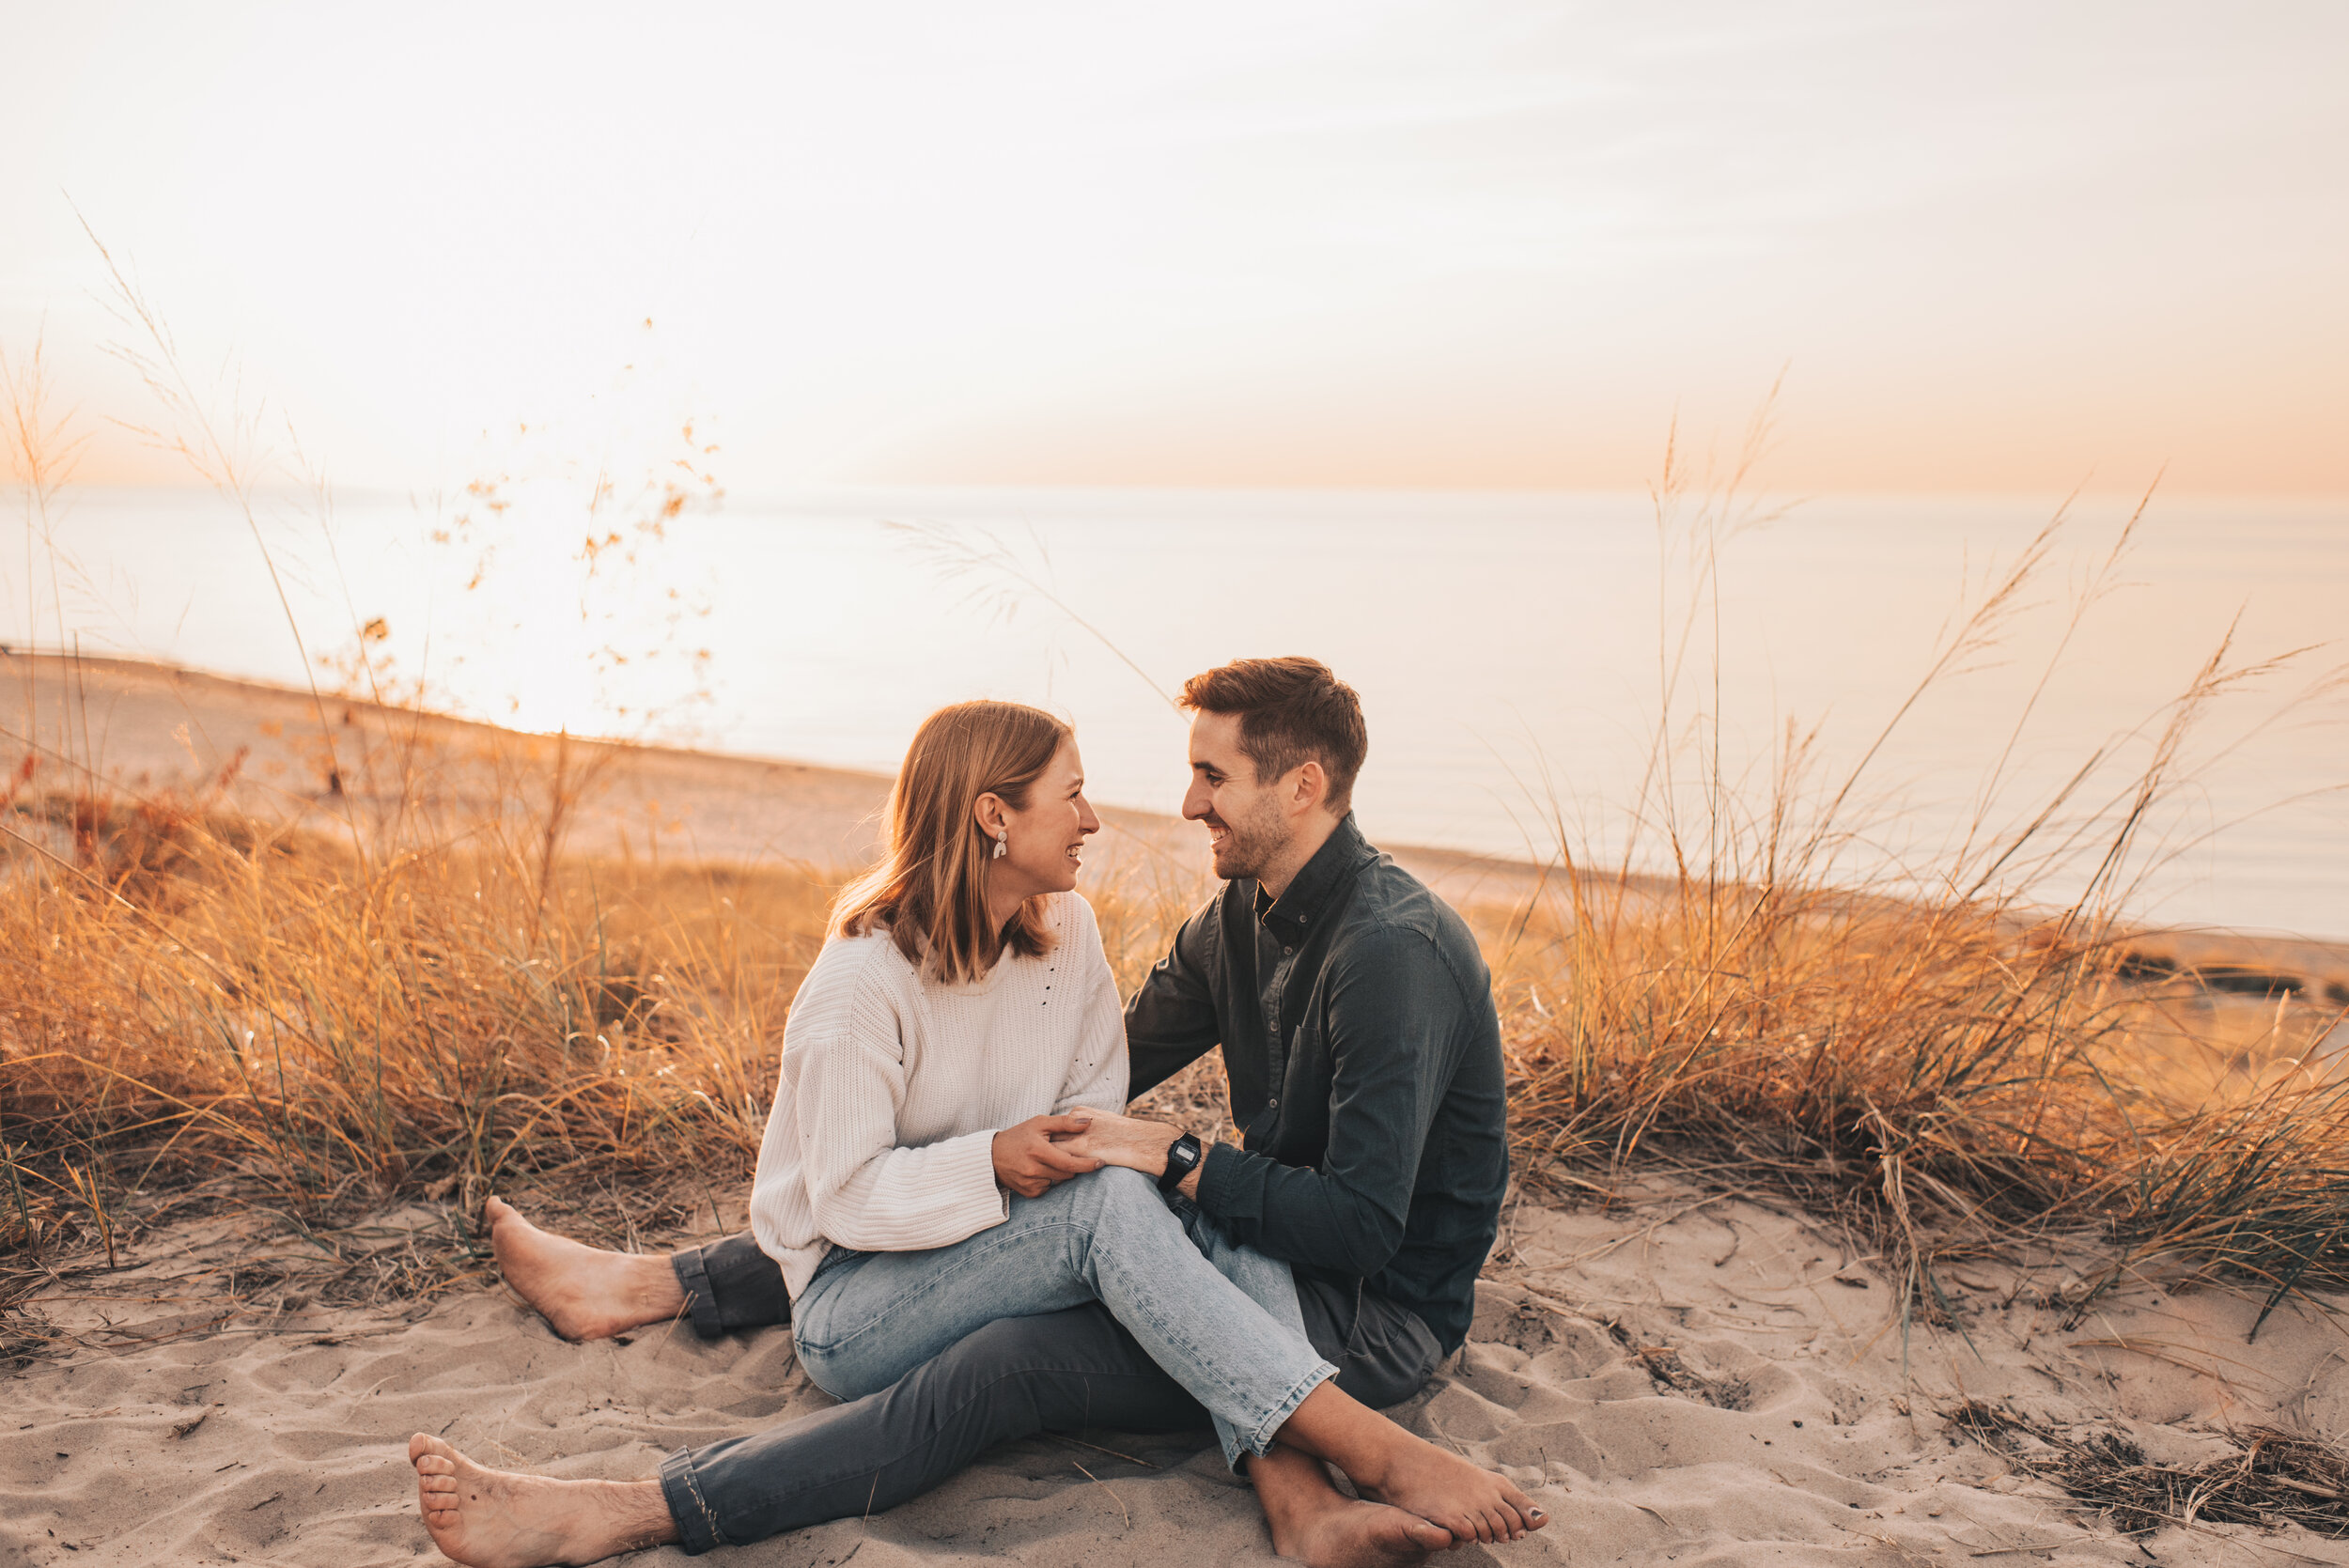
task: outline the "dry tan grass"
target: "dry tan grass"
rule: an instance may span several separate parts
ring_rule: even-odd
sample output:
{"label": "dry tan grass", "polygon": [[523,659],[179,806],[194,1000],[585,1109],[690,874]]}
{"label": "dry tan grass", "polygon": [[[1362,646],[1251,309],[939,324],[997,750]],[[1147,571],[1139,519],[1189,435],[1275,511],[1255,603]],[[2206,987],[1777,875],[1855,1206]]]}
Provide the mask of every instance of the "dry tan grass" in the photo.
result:
{"label": "dry tan grass", "polygon": [[2272,1285],[2349,1282],[2341,1175],[2349,1147],[2349,1096],[2329,1067],[2304,1060],[2341,1010],[2282,999],[2252,1008],[2211,1008],[2190,982],[2127,979],[2117,942],[1990,908],[1897,904],[1820,888],[1684,885],[1672,896],[1608,882],[1524,919],[1496,974],[1512,1057],[1514,1129],[1525,1169],[1537,1179],[1605,1188],[1629,1170],[1662,1160],[1740,1189],[1776,1190],[1852,1220],[1882,1241],[1889,1268],[1924,1312],[1947,1307],[1933,1269],[1940,1258],[2008,1250],[2025,1231],[2096,1231],[2117,1244],[2106,1280],[2165,1257],[2231,1267]]}
{"label": "dry tan grass", "polygon": [[[1801,735],[1758,790],[1724,776],[1719,714],[1679,718],[1703,662],[1721,542],[1744,524],[1732,482],[1692,504],[1669,460],[1657,508],[1668,567],[1688,575],[1687,609],[1661,628],[1655,754],[1617,853],[1594,868],[1561,821],[1548,884],[1523,906],[1473,911],[1492,960],[1510,1060],[1518,1170],[1532,1183],[1604,1194],[1628,1170],[1661,1161],[1720,1183],[1785,1192],[1877,1235],[1906,1312],[1947,1311],[1936,1262],[2056,1226],[2100,1233],[2113,1243],[2107,1281],[2167,1259],[2237,1270],[2270,1286],[2349,1285],[2349,1104],[2329,1066],[2301,1060],[2340,1008],[2211,1009],[2190,982],[2132,973],[2116,936],[2159,803],[2189,775],[2185,740],[2211,704],[2274,671],[2219,651],[2142,735],[2143,767],[2113,782],[2101,747],[2053,800],[1998,815],[2004,751],[1989,764],[1978,827],[1927,872],[1853,873],[1878,738],[1847,772],[1826,778]],[[555,1182],[619,1172],[738,1179],[756,1146],[788,998],[818,943],[832,880],[807,869],[585,861],[564,854],[565,832],[593,768],[562,740],[518,738],[487,768],[494,796],[451,815],[432,758],[386,736],[329,769],[367,784],[325,821],[278,825],[225,814],[216,794],[134,799],[102,784],[93,757],[42,793],[25,768],[6,796],[0,895],[0,1234],[12,1249],[111,1245],[129,1193],[227,1172],[312,1221],[397,1191],[460,1200],[530,1172]],[[2054,524],[1954,619],[1917,693],[1984,657],[2026,602],[2052,545]],[[1120,982],[1130,989],[1202,889],[1174,885],[1092,890]],[[13,392],[16,438],[37,522],[54,484],[38,397]],[[1212,1059],[1151,1096],[1205,1131],[1229,1129]],[[200,422],[191,458],[235,500],[250,499],[230,447]],[[131,314],[150,329],[166,407],[194,406],[163,334],[125,287]],[[2127,529],[2073,601],[2065,647],[2126,549]],[[2034,887],[2087,868],[2069,898],[2035,906]]]}
{"label": "dry tan grass", "polygon": [[[489,821],[442,825],[428,838],[270,829],[184,802],[16,798],[0,905],[0,1133],[8,1142],[5,1233],[12,1246],[104,1245],[127,1193],[233,1173],[294,1211],[321,1220],[401,1191],[468,1202],[495,1183],[691,1175],[738,1182],[757,1146],[788,999],[818,945],[832,880],[804,870],[543,858],[549,784]],[[1937,1260],[2008,1246],[2020,1227],[2098,1227],[2117,1241],[2114,1273],[2166,1253],[2231,1265],[2281,1287],[2349,1278],[2341,1178],[2349,1123],[2341,1085],[2297,1060],[2336,1012],[2291,1001],[2215,1008],[2185,980],[2126,978],[2115,947],[1986,908],[1901,903],[1800,885],[1655,884],[1565,873],[1532,906],[1471,910],[1492,957],[1509,1051],[1519,1171],[1561,1191],[1605,1190],[1626,1172],[1663,1162],[1746,1188],[1776,1188],[1879,1234],[1918,1310],[1939,1311]],[[1093,890],[1121,984],[1138,983],[1198,889]],[[1229,1137],[1219,1062],[1211,1057],[1152,1095],[1157,1110]],[[383,815],[412,836],[429,813]]]}

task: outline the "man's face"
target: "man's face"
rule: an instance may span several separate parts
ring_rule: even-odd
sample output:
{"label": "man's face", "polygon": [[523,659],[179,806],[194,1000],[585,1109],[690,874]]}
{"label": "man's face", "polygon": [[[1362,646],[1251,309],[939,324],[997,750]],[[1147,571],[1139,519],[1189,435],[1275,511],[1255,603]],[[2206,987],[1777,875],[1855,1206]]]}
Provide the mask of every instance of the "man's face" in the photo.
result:
{"label": "man's face", "polygon": [[1280,802],[1279,781],[1258,781],[1253,763],[1240,745],[1240,717],[1204,712],[1195,713],[1190,729],[1190,754],[1192,775],[1183,815],[1208,827],[1216,876],[1226,880],[1257,877],[1287,844],[1294,825]]}

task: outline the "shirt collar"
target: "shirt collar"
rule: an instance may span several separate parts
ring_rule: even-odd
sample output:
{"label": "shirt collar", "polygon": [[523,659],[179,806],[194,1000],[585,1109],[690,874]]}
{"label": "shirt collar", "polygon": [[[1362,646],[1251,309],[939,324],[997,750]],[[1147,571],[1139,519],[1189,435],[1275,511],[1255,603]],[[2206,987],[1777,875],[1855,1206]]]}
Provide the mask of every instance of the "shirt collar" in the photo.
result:
{"label": "shirt collar", "polygon": [[1253,908],[1261,925],[1285,945],[1300,944],[1313,923],[1320,919],[1340,886],[1361,862],[1375,854],[1349,811],[1276,901],[1268,899],[1260,882],[1255,888]]}

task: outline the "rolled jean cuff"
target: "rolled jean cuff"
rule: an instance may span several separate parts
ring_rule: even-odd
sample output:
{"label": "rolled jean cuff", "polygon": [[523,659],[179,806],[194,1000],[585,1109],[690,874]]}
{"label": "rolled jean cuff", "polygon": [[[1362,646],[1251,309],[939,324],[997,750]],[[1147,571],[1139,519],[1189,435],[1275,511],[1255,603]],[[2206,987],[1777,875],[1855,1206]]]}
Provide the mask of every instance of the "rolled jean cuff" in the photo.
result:
{"label": "rolled jean cuff", "polygon": [[1326,1361],[1319,1361],[1251,1432],[1242,1433],[1235,1426],[1229,1428],[1230,1440],[1240,1447],[1241,1452],[1227,1452],[1226,1458],[1234,1469],[1238,1470],[1242,1454],[1262,1455],[1272,1446],[1278,1432],[1316,1388],[1337,1375],[1339,1368]]}
{"label": "rolled jean cuff", "polygon": [[685,1297],[689,1319],[697,1336],[705,1340],[716,1340],[725,1333],[707,1270],[703,1248],[695,1247],[673,1253],[670,1260]]}
{"label": "rolled jean cuff", "polygon": [[722,1531],[700,1489],[690,1451],[680,1448],[665,1458],[658,1473],[665,1502],[679,1532],[679,1544],[688,1555],[702,1555],[716,1546],[733,1545]]}

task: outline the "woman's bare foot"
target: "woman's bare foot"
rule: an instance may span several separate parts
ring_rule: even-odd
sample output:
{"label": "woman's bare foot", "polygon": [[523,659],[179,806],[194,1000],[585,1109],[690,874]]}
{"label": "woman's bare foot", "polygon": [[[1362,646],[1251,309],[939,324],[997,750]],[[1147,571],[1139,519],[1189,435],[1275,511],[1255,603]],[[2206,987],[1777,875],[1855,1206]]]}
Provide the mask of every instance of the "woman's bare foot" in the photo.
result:
{"label": "woman's bare foot", "polygon": [[446,1557],[470,1568],[544,1568],[550,1564],[591,1564],[616,1554],[675,1541],[679,1537],[658,1482],[621,1483],[565,1481],[485,1469],[439,1438],[418,1434],[412,1437],[408,1454],[417,1475],[420,1508],[434,1543]]}
{"label": "woman's bare foot", "polygon": [[501,1199],[489,1198],[483,1212],[503,1279],[565,1339],[578,1341],[607,1338],[631,1328],[674,1318],[686,1309],[685,1293],[666,1257],[606,1251],[537,1229]]}
{"label": "woman's bare foot", "polygon": [[1268,1454],[1252,1459],[1249,1467],[1279,1555],[1302,1560],[1313,1568],[1408,1568],[1455,1545],[1451,1533],[1408,1512],[1378,1503],[1348,1499],[1331,1486],[1319,1460],[1277,1444]]}
{"label": "woman's bare foot", "polygon": [[1503,1476],[1484,1469],[1463,1457],[1396,1428],[1401,1441],[1392,1444],[1385,1463],[1364,1476],[1349,1475],[1358,1487],[1398,1508],[1443,1527],[1461,1541],[1473,1540],[1487,1544],[1513,1541],[1548,1524],[1548,1515]]}

